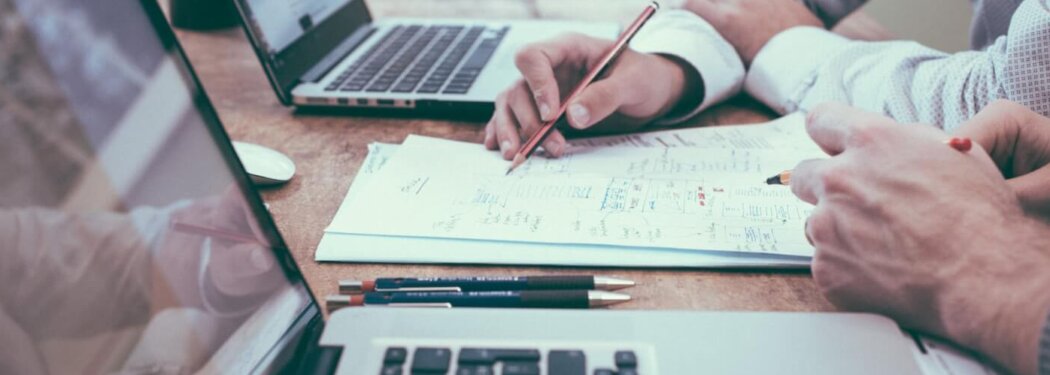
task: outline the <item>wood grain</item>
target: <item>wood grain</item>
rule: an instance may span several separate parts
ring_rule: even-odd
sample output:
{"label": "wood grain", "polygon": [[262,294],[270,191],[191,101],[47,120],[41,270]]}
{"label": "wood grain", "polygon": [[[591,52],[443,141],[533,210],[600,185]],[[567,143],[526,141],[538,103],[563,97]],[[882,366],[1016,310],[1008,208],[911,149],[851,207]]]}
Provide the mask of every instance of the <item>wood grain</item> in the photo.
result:
{"label": "wood grain", "polygon": [[[400,143],[409,133],[477,142],[482,138],[482,123],[415,119],[388,119],[369,117],[303,115],[279,104],[242,32],[238,29],[218,32],[178,32],[179,37],[232,138],[265,145],[286,153],[297,162],[298,174],[286,187],[261,191],[281,231],[317,297],[336,293],[336,281],[343,278],[368,279],[384,276],[493,275],[566,274],[592,273],[619,276],[636,280],[640,286],[627,290],[636,300],[614,307],[620,309],[747,310],[781,311],[824,311],[834,309],[818,292],[808,273],[748,272],[706,270],[584,269],[545,267],[507,267],[359,264],[319,264],[312,259],[323,230],[334,215],[367,152],[367,143],[378,142]],[[376,16],[516,18],[543,17],[568,18],[590,14],[587,19],[627,20],[636,12],[636,0],[605,1],[420,0],[377,0],[369,2]],[[688,125],[693,126],[761,122],[770,118],[771,112],[747,97],[738,97],[699,116]],[[878,31],[862,30],[857,33],[878,36]]]}

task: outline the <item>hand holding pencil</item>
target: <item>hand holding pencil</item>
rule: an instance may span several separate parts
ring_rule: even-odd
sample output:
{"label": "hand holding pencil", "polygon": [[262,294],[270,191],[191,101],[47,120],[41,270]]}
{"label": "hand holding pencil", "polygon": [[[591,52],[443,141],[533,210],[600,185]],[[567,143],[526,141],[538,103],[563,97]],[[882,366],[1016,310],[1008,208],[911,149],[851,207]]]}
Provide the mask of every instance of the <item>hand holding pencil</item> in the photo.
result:
{"label": "hand holding pencil", "polygon": [[[510,87],[497,98],[495,112],[485,130],[484,143],[489,150],[499,150],[506,160],[511,160],[522,147],[524,140],[533,136],[545,123],[562,120],[540,144],[548,157],[559,157],[565,152],[566,142],[561,132],[567,129],[590,132],[621,132],[635,130],[657,118],[668,114],[678,107],[691,109],[698,105],[701,97],[699,79],[695,69],[676,59],[654,54],[643,54],[627,48],[604,73],[575,96],[570,98],[566,95],[586,78],[586,74],[599,66],[603,56],[615,47],[615,42],[577,34],[565,36],[527,46],[518,52],[515,63],[524,78]],[[559,116],[563,106],[565,115]]]}

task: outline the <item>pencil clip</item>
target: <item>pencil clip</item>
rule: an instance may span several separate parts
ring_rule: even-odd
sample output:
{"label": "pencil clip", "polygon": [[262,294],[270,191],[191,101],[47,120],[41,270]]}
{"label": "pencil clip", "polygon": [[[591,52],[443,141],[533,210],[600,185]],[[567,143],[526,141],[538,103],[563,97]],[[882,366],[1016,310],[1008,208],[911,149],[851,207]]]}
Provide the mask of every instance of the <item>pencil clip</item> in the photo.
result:
{"label": "pencil clip", "polygon": [[449,286],[451,287],[414,287],[392,288],[376,288],[374,292],[462,292],[462,289],[459,287]]}
{"label": "pencil clip", "polygon": [[384,306],[395,307],[426,307],[447,308],[451,308],[454,306],[450,303],[446,302],[444,303],[390,303]]}

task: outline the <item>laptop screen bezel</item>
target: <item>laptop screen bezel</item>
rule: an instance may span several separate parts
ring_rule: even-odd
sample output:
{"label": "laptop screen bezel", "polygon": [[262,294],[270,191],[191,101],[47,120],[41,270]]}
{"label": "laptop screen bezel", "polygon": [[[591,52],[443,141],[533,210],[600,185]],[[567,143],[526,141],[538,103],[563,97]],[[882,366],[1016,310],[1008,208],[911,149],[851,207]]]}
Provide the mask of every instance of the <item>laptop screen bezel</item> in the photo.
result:
{"label": "laptop screen bezel", "polygon": [[252,25],[254,17],[248,0],[234,0],[242,26],[269,80],[283,105],[291,105],[293,101],[292,92],[297,85],[302,82],[304,76],[323,60],[336,47],[360,28],[369,25],[373,20],[364,0],[351,0],[324,20],[310,29],[290,45],[272,55],[266,50],[265,39]]}
{"label": "laptop screen bezel", "polygon": [[[290,342],[289,337],[297,337],[303,331],[316,324],[323,324],[320,314],[319,306],[310,287],[307,283],[292,254],[284,241],[262,199],[252,184],[250,178],[236,153],[228,136],[210,100],[169,23],[165,14],[156,0],[139,0],[164,50],[173,60],[189,91],[193,97],[193,103],[229,170],[264,235],[271,245],[275,259],[282,269],[291,285],[304,288],[310,301],[303,309],[296,320],[278,341],[263,361],[273,361],[275,353],[284,351],[290,347],[295,347],[298,343]],[[254,363],[257,372],[278,366],[277,363]],[[300,322],[311,322],[306,325]]]}

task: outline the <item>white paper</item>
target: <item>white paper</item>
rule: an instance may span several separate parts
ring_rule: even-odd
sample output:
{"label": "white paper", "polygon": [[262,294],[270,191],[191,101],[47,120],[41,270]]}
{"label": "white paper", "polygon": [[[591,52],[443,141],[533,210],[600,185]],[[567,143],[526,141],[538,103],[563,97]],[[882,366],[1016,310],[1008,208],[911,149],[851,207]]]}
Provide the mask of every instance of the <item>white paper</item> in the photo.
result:
{"label": "white paper", "polygon": [[555,160],[536,157],[509,177],[503,175],[508,162],[479,145],[415,136],[409,137],[366,186],[355,185],[327,232],[360,235],[574,245],[597,245],[652,249],[732,251],[807,256],[813,251],[802,235],[802,225],[811,207],[798,201],[786,187],[762,185],[763,178],[794,166],[801,159],[823,156],[803,135],[800,115],[773,125],[679,130],[622,137],[609,137],[574,142],[567,157]]}

